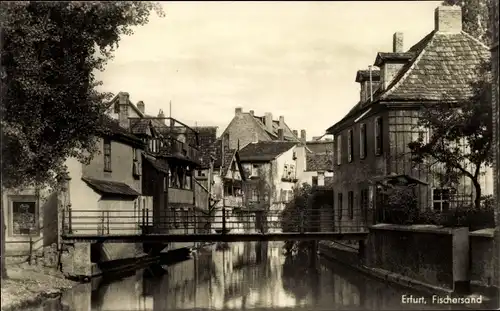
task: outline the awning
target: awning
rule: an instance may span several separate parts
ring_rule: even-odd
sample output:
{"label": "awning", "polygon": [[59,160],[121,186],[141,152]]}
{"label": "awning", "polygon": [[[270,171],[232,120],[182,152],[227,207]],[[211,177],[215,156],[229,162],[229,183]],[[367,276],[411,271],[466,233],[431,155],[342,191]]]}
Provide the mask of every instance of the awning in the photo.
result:
{"label": "awning", "polygon": [[136,191],[126,184],[121,182],[107,181],[95,179],[84,177],[81,179],[86,182],[93,190],[102,194],[116,195],[120,196],[131,197],[135,197],[140,196],[140,193]]}
{"label": "awning", "polygon": [[392,175],[374,177],[372,181],[381,183],[380,182],[389,184],[394,185],[409,185],[414,184],[427,185],[429,184],[425,182],[418,179],[405,174],[390,174]]}
{"label": "awning", "polygon": [[153,158],[149,156],[145,156],[146,160],[157,170],[164,173],[168,174],[169,173],[168,166],[161,161]]}

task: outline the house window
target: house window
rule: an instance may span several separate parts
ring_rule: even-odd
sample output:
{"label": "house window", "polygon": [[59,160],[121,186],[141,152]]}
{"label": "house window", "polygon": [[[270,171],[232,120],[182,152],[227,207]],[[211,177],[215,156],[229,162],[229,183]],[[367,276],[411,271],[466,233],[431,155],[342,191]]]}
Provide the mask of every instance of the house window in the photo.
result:
{"label": "house window", "polygon": [[342,193],[339,193],[338,196],[338,204],[339,216],[338,214],[339,219],[342,219],[342,214],[343,200]]}
{"label": "house window", "polygon": [[377,117],[375,120],[375,154],[377,155],[381,155],[382,153],[382,147],[383,143],[382,134],[382,126],[383,126],[381,117]]}
{"label": "house window", "polygon": [[104,139],[103,147],[104,161],[104,171],[109,172],[111,172],[111,140],[107,139]]}
{"label": "house window", "polygon": [[440,189],[433,189],[433,210],[436,211],[444,212],[449,210],[450,206],[450,197],[451,193],[450,189],[442,188]]}
{"label": "house window", "polygon": [[12,234],[15,236],[23,235],[38,234],[38,224],[36,220],[37,212],[37,201],[35,197],[16,198],[11,200]]}
{"label": "house window", "polygon": [[317,186],[318,184],[318,176],[313,176],[312,179],[312,186]]}
{"label": "house window", "polygon": [[337,160],[337,165],[341,165],[341,146],[342,144],[341,135],[338,135],[336,141],[337,152],[336,156]]}
{"label": "house window", "polygon": [[366,157],[367,145],[367,141],[366,124],[361,124],[360,127],[360,158],[363,159]]}
{"label": "house window", "polygon": [[205,177],[206,176],[204,171],[202,170],[197,170],[197,176],[200,177]]}
{"label": "house window", "polygon": [[251,200],[249,201],[254,202],[259,202],[259,194],[258,190],[253,189],[251,193]]}
{"label": "house window", "polygon": [[348,194],[348,210],[349,218],[352,219],[354,218],[354,198],[353,191],[349,191]]}
{"label": "house window", "polygon": [[349,130],[348,131],[348,142],[347,140],[348,146],[348,162],[352,162],[353,158],[353,130],[351,129]]}

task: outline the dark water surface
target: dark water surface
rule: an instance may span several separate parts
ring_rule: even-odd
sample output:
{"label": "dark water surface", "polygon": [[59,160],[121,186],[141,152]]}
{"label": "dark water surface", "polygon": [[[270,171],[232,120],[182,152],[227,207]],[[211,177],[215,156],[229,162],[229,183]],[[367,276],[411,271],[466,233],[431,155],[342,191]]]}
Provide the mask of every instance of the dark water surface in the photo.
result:
{"label": "dark water surface", "polygon": [[280,308],[294,310],[358,310],[449,309],[449,306],[434,305],[428,300],[427,304],[402,304],[402,295],[420,295],[368,278],[342,265],[321,259],[315,269],[301,259],[292,259],[283,254],[281,242],[246,242],[214,245],[196,253],[192,259],[167,267],[165,275],[156,275],[149,269],[140,270],[127,277],[111,282],[100,279],[92,284],[83,284],[65,293],[61,299],[30,310],[106,311],[117,310],[141,311],[150,310],[160,311],[169,310],[209,309],[214,310],[240,310],[244,309],[275,310]]}

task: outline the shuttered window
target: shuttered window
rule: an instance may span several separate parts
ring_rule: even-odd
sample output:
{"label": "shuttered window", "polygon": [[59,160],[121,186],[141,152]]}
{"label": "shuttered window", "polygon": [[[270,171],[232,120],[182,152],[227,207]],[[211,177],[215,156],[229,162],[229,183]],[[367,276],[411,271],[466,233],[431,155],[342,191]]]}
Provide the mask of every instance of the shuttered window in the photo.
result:
{"label": "shuttered window", "polygon": [[337,152],[336,153],[337,165],[341,165],[341,160],[342,142],[341,135],[338,135],[336,141]]}
{"label": "shuttered window", "polygon": [[377,155],[381,155],[382,153],[383,143],[382,128],[383,126],[382,119],[381,117],[377,117],[375,120],[375,154]]}
{"label": "shuttered window", "polygon": [[364,123],[360,125],[360,158],[363,159],[366,157],[367,149],[367,142],[366,123],[365,125]]}

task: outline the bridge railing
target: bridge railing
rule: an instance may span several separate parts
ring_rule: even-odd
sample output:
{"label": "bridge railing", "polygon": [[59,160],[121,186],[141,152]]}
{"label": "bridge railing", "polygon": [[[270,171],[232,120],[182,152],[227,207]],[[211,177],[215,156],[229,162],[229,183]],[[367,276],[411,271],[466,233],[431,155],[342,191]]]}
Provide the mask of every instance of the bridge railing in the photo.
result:
{"label": "bridge railing", "polygon": [[317,210],[311,210],[294,213],[285,213],[281,211],[256,211],[241,209],[235,210],[222,208],[208,215],[201,215],[190,211],[185,213],[163,213],[159,215],[153,215],[152,210],[146,209],[133,211],[129,210],[75,210],[69,209],[65,210],[63,218],[63,234],[94,235],[133,234],[152,234],[159,233],[164,234],[174,229],[193,229],[185,231],[191,233],[216,233],[220,234],[233,233],[298,232],[306,233],[311,232],[366,232],[366,224],[360,217],[356,220],[357,215],[351,214],[346,217],[334,217],[333,212]]}

